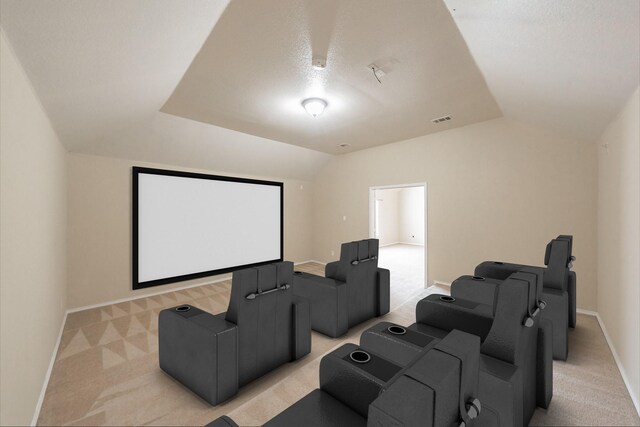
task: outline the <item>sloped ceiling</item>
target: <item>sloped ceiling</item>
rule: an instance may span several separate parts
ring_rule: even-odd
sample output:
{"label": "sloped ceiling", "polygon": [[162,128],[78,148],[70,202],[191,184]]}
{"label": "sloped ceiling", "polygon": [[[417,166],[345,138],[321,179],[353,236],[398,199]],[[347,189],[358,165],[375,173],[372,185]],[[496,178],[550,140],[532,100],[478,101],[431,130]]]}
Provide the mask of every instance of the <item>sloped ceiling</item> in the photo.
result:
{"label": "sloped ceiling", "polygon": [[[162,111],[184,117],[333,154],[348,152],[440,131],[494,118],[501,114],[444,3],[440,1],[406,0],[399,2],[384,0],[243,0],[231,2]],[[313,118],[301,106],[302,100],[312,97],[324,98],[328,105],[323,115]],[[368,66],[373,62],[387,72],[379,84]],[[326,69],[319,71],[312,69],[313,56],[326,57]],[[451,115],[452,121],[435,124],[430,119]]]}
{"label": "sloped ceiling", "polygon": [[[635,0],[472,0],[408,0],[401,2],[381,0],[269,0],[168,0],[0,0],[0,25],[28,75],[59,136],[70,151],[247,174],[310,179],[331,156],[325,153],[341,153],[504,115],[586,140],[595,140],[639,83],[639,2]],[[300,100],[312,95],[326,96],[329,106],[324,115],[314,120],[301,109]],[[327,57],[327,68],[320,73],[309,69],[313,54]],[[374,61],[387,72],[380,85],[365,66]],[[440,126],[432,125],[429,119],[450,113],[454,119]],[[352,145],[346,150],[335,147],[342,140]]]}
{"label": "sloped ceiling", "polygon": [[288,178],[311,179],[315,173],[330,157],[325,154],[181,118],[159,112],[208,36],[227,5],[228,0],[1,0],[0,5],[0,24],[34,87],[60,139],[70,151],[219,171]]}
{"label": "sloped ceiling", "polygon": [[62,141],[73,151],[102,135],[127,127],[154,111],[158,110],[173,90],[224,10],[226,2],[216,1],[92,0],[3,0],[0,4],[0,22],[48,113]]}
{"label": "sloped ceiling", "polygon": [[445,0],[450,11],[503,114],[508,117],[549,128],[568,136],[588,140],[597,139],[637,87],[640,80],[640,6],[639,0]]}

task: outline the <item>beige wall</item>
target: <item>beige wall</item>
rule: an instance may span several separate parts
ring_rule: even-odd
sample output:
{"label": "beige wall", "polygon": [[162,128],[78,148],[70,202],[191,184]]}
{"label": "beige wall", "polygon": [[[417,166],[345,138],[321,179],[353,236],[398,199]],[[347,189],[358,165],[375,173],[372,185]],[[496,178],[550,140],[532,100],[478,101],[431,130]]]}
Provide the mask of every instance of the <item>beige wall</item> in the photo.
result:
{"label": "beige wall", "polygon": [[598,178],[598,294],[597,309],[617,355],[623,371],[636,403],[636,408],[640,411],[640,250],[640,111],[639,88],[634,93],[616,120],[609,126],[600,139],[598,146],[598,161],[599,171]]}
{"label": "beige wall", "polygon": [[23,425],[31,423],[60,329],[65,310],[66,260],[66,206],[65,153],[30,83],[2,32],[0,32],[0,283],[0,425]]}
{"label": "beige wall", "polygon": [[400,189],[398,206],[399,214],[399,241],[405,243],[423,245],[425,236],[424,229],[425,224],[424,215],[424,187],[408,187]]}
{"label": "beige wall", "polygon": [[597,158],[595,144],[561,138],[552,133],[503,118],[340,156],[333,159],[321,170],[316,179],[314,203],[314,258],[324,261],[331,259],[331,250],[338,252],[340,243],[368,236],[369,187],[408,183],[427,182],[428,226],[428,284],[435,280],[450,282],[458,276],[472,271],[475,265],[484,260],[491,259],[537,264],[542,264],[546,242],[560,233],[575,235],[574,252],[578,258],[575,268],[579,278],[578,306],[587,309],[596,309],[596,214]]}
{"label": "beige wall", "polygon": [[[212,277],[133,291],[131,280],[131,167],[135,165],[211,173],[215,172],[181,168],[128,160],[78,154],[70,154],[68,161],[69,202],[68,267],[69,274],[68,305],[70,309],[159,292],[199,283],[206,283],[226,276]],[[285,190],[285,229],[285,259],[298,262],[311,259],[312,207],[313,186],[310,182],[280,179],[269,177],[250,177],[283,181]]]}

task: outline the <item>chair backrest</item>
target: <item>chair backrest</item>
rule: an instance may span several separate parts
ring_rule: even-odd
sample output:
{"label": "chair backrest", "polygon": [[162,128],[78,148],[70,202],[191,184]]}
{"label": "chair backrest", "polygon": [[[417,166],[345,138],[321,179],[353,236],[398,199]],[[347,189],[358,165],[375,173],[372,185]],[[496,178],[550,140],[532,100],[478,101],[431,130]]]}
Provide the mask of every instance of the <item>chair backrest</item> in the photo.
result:
{"label": "chair backrest", "polygon": [[571,260],[572,240],[572,236],[560,236],[554,239],[547,245],[545,253],[545,264],[547,268],[544,279],[544,286],[562,291],[566,291],[568,285],[569,267]]}
{"label": "chair backrest", "polygon": [[377,271],[379,247],[379,239],[366,239],[342,244],[340,260],[335,279],[347,283],[348,305],[348,325],[354,325],[375,316],[377,312],[376,298],[377,294]]}
{"label": "chair backrest", "polygon": [[341,245],[340,259],[338,264],[338,268],[334,279],[344,282],[348,281],[347,280],[347,276],[353,265],[353,263],[358,261],[358,246],[357,242],[348,242]]}
{"label": "chair backrest", "polygon": [[355,266],[361,263],[373,263],[377,268],[377,263],[379,252],[379,239],[364,239],[366,240],[348,242],[341,245],[341,249],[340,258],[337,271],[334,279],[344,282],[346,282],[348,274],[353,270]]}
{"label": "chair backrest", "polygon": [[[539,292],[538,290],[539,274],[535,272],[520,271],[509,276],[499,287],[493,324],[481,348],[482,353],[515,365],[520,366],[530,362],[529,353],[535,354],[535,340],[540,314],[536,312]],[[527,318],[531,318],[531,322],[527,324]]]}
{"label": "chair backrest", "polygon": [[292,332],[292,286],[293,263],[287,261],[233,272],[231,295],[225,320],[238,325],[238,360],[239,382],[241,386],[266,373],[278,366],[291,360]]}

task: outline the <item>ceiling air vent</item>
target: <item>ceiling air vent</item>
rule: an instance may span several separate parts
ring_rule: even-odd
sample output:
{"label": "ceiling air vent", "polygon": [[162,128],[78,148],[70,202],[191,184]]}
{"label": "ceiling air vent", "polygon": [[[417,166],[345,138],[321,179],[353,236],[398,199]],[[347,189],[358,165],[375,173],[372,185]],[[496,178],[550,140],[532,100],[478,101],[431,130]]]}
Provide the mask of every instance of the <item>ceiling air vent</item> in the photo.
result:
{"label": "ceiling air vent", "polygon": [[345,148],[350,146],[351,145],[347,143],[344,143],[336,145],[341,148]]}
{"label": "ceiling air vent", "polygon": [[433,122],[431,123],[438,124],[443,122],[450,121],[451,120],[451,116],[445,116],[437,118],[430,120]]}

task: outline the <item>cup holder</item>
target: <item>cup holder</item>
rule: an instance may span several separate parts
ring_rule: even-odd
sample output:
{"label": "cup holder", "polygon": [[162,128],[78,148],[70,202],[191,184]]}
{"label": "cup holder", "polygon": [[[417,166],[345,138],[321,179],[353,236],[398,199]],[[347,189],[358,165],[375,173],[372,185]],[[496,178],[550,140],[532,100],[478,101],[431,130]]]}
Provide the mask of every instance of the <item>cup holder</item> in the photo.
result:
{"label": "cup holder", "polygon": [[498,262],[494,261],[493,263],[497,265],[502,265],[505,263],[503,262]]}
{"label": "cup holder", "polygon": [[480,276],[472,276],[472,280],[480,281],[484,281],[485,279],[484,277]]}
{"label": "cup holder", "polygon": [[357,363],[362,364],[368,363],[371,359],[371,356],[366,352],[362,350],[356,350],[352,352],[349,354],[351,360]]}
{"label": "cup holder", "polygon": [[450,296],[440,296],[440,300],[444,302],[454,302],[455,300],[455,298]]}
{"label": "cup holder", "polygon": [[176,308],[174,309],[178,312],[186,312],[190,310],[191,308],[190,306],[184,305]]}
{"label": "cup holder", "polygon": [[395,325],[391,326],[390,325],[387,329],[389,333],[396,335],[402,335],[406,334],[406,329],[403,327]]}

